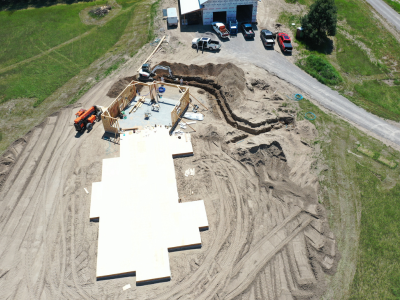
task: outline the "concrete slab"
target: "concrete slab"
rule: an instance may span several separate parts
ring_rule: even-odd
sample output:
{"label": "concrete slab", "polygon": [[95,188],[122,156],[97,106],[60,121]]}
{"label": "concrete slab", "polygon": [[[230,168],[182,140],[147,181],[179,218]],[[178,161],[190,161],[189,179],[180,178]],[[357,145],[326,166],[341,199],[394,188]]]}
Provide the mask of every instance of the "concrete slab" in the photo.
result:
{"label": "concrete slab", "polygon": [[[152,105],[151,101],[148,97],[139,109],[135,112],[129,113],[132,108],[139,100],[140,96],[136,96],[132,101],[130,105],[126,107],[124,111],[127,118],[118,120],[120,127],[124,129],[129,128],[133,128],[139,126],[146,127],[144,126],[165,125],[171,125],[171,113],[176,104],[180,101],[179,100],[168,98],[162,98],[159,103],[160,107],[159,111],[151,111]],[[151,115],[147,120],[145,117],[145,113],[151,113]]]}
{"label": "concrete slab", "polygon": [[203,200],[184,203],[180,203],[176,183],[173,156],[193,153],[190,137],[187,133],[180,138],[170,137],[166,128],[157,128],[149,130],[143,130],[135,134],[126,134],[121,137],[120,158],[103,159],[102,182],[92,184],[92,194],[90,218],[99,220],[99,234],[97,264],[97,279],[111,278],[117,276],[136,275],[136,280],[138,284],[170,279],[171,275],[169,264],[168,250],[172,251],[195,247],[201,247],[201,238],[199,229],[208,229],[208,222]]}

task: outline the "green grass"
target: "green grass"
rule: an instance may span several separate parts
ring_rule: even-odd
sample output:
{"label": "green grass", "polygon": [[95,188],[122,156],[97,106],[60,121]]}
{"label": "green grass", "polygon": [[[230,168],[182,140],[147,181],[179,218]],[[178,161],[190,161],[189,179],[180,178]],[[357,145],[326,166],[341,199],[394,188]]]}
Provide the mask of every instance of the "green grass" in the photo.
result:
{"label": "green grass", "polygon": [[335,85],[340,83],[343,81],[340,75],[334,67],[323,57],[313,54],[311,54],[305,58],[301,59],[296,64],[319,81],[324,84],[329,85]]}
{"label": "green grass", "polygon": [[[389,86],[381,81],[375,80],[371,80],[369,81],[365,81],[361,84],[356,84],[354,88],[362,98],[366,99],[367,101],[376,105],[377,109],[381,108],[396,115],[396,116],[400,116],[400,86]],[[396,117],[393,115],[392,119]]]}
{"label": "green grass", "polygon": [[[379,80],[386,79],[390,73],[395,83],[399,81],[399,75],[396,68],[400,63],[400,44],[373,16],[369,6],[361,0],[336,0],[339,21],[338,32],[332,42],[327,41],[325,45],[318,49],[312,49],[302,41],[295,38],[295,31],[300,22],[300,15],[283,12],[280,16],[279,21],[286,24],[292,31],[292,36],[300,53],[299,64],[304,70],[324,83],[333,86],[328,81],[324,82],[314,69],[305,67],[309,55],[316,55],[326,58],[343,80],[340,84],[335,84],[335,88],[345,97],[367,110],[383,118],[400,121],[400,112],[398,92],[398,87],[390,87]],[[340,33],[345,30],[350,36]],[[290,24],[296,22],[296,27]]]}
{"label": "green grass", "polygon": [[84,33],[93,27],[82,23],[79,17],[79,12],[83,9],[90,6],[107,3],[104,1],[97,1],[88,3],[81,3],[70,5],[60,5],[35,9],[18,10],[12,13],[5,11],[0,12],[0,39],[2,43],[0,50],[0,69],[39,54],[43,51],[47,50]]}
{"label": "green grass", "polygon": [[372,52],[376,58],[381,58],[386,57],[387,62],[398,61],[400,56],[400,46],[396,39],[374,18],[369,6],[360,0],[335,0],[338,7],[338,19],[346,22],[350,28],[349,33],[365,44]]}
{"label": "green grass", "polygon": [[384,0],[387,4],[393,8],[394,10],[400,14],[400,3],[396,1],[392,0]]}
{"label": "green grass", "polygon": [[[357,153],[358,143],[371,150],[371,153],[381,155],[390,160],[398,162],[400,158],[400,153],[361,132],[345,122],[325,113],[307,100],[303,100],[299,102],[301,109],[299,116],[310,110],[317,115],[316,121],[311,121],[318,129],[320,136],[317,141],[322,151],[321,163],[327,165],[326,171],[319,175],[321,187],[320,200],[327,209],[331,228],[335,233],[342,256],[336,275],[331,279],[330,288],[337,290],[332,299],[338,299],[342,297],[346,299],[398,299],[400,290],[400,249],[399,245],[400,237],[400,185],[398,181],[400,173],[398,167],[393,169],[377,161],[372,157],[364,156],[358,157],[347,150]],[[338,285],[344,277],[351,275],[351,266],[354,262],[356,267],[353,281],[345,280],[339,288]],[[354,248],[355,244],[353,226],[360,232],[358,250]],[[358,228],[357,221],[359,212],[361,218]],[[350,289],[345,288],[350,284]]]}
{"label": "green grass", "polygon": [[124,10],[118,17],[114,18],[101,27],[97,27],[96,30],[74,42],[66,45],[59,49],[30,63],[21,65],[16,68],[1,74],[0,75],[0,90],[2,98],[2,102],[12,99],[19,98],[36,98],[35,107],[39,105],[58,88],[82,70],[86,68],[93,62],[104,54],[119,40],[135,10]]}
{"label": "green grass", "polygon": [[126,62],[126,59],[122,58],[124,59],[121,59],[116,62],[105,71],[105,76],[107,76],[111,74],[111,73],[119,68],[119,66]]}
{"label": "green grass", "polygon": [[149,40],[153,40],[155,37],[154,30],[154,20],[156,15],[159,8],[159,1],[158,1],[154,3],[153,3],[150,9],[150,25],[148,33]]}
{"label": "green grass", "polygon": [[370,76],[372,75],[381,74],[385,71],[379,65],[372,63],[365,51],[362,50],[356,45],[347,39],[340,33],[336,35],[337,41],[337,46],[338,50],[337,55],[337,60],[343,72],[354,75]]}

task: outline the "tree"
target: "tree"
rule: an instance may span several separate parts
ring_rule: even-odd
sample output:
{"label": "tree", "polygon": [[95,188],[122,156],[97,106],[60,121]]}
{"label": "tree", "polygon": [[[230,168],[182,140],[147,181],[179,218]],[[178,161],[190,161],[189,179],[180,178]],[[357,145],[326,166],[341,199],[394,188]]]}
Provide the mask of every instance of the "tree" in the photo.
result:
{"label": "tree", "polygon": [[305,40],[312,44],[319,46],[325,42],[327,36],[333,36],[336,34],[337,14],[337,8],[335,4],[334,0],[316,0],[311,6],[308,14],[304,16],[301,20],[301,25],[303,29],[304,35],[303,35]]}

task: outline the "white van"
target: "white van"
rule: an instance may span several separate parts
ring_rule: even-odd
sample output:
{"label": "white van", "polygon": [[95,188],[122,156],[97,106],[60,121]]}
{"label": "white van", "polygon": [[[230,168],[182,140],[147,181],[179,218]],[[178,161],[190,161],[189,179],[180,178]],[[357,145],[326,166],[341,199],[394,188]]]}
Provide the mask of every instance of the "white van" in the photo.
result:
{"label": "white van", "polygon": [[178,26],[178,21],[177,12],[176,8],[168,8],[167,11],[167,22],[168,26]]}

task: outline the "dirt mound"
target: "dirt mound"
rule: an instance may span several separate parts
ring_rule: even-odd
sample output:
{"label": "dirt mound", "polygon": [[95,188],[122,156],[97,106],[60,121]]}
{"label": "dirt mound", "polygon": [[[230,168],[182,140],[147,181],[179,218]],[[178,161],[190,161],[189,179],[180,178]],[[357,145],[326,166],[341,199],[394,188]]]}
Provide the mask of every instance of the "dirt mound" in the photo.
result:
{"label": "dirt mound", "polygon": [[187,65],[180,63],[170,63],[165,61],[161,61],[158,65],[168,66],[170,67],[174,75],[178,74],[185,76],[210,76],[218,78],[221,78],[223,73],[228,73],[232,74],[228,77],[236,77],[239,73],[239,77],[244,78],[244,72],[239,68],[235,65],[231,63],[221,64],[215,64],[209,63],[205,65],[201,66],[192,64],[191,65]]}
{"label": "dirt mound", "polygon": [[216,83],[223,91],[226,101],[232,104],[236,102],[240,102],[244,97],[243,91],[246,85],[245,75],[243,70],[231,63],[221,64],[215,64],[209,63],[203,66],[195,65],[187,65],[179,63],[171,63],[163,61],[159,64],[171,67],[173,75],[179,78],[182,77],[185,81],[189,79],[199,77],[203,79],[206,79],[210,82]]}
{"label": "dirt mound", "polygon": [[132,80],[136,80],[136,76],[129,76],[131,77],[126,77],[122,79],[121,79],[114,83],[106,95],[111,98],[116,98],[126,87]]}
{"label": "dirt mound", "polygon": [[256,87],[261,90],[269,90],[267,89],[271,86],[268,83],[263,80],[259,79],[252,79],[251,78],[250,83],[252,87]]}
{"label": "dirt mound", "polygon": [[[283,104],[279,102],[283,99],[280,95],[276,94],[276,89],[273,93],[269,83],[261,79],[254,79],[250,80],[250,85],[253,93],[249,96],[248,86],[244,71],[232,63],[220,64],[207,64],[203,66],[195,65],[187,65],[179,63],[171,63],[163,61],[158,64],[171,67],[175,79],[165,78],[166,82],[177,83],[181,77],[190,86],[194,86],[206,91],[215,99],[217,105],[213,104],[213,108],[220,112],[225,118],[227,123],[236,128],[247,133],[254,134],[260,134],[269,131],[276,126],[279,127],[283,124],[289,124],[293,122],[293,116],[285,112],[277,113],[275,106],[278,108]],[[155,77],[156,81],[163,75],[168,75],[166,71],[160,69]],[[254,88],[264,93],[263,99],[258,92],[254,94]],[[270,92],[270,95],[265,94]],[[271,109],[274,108],[275,112]]]}

